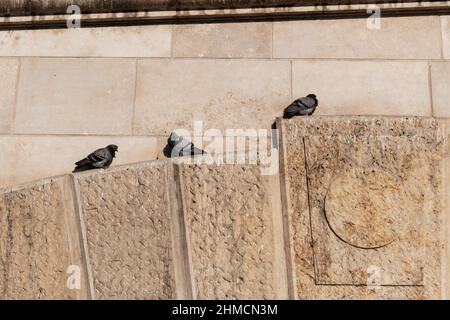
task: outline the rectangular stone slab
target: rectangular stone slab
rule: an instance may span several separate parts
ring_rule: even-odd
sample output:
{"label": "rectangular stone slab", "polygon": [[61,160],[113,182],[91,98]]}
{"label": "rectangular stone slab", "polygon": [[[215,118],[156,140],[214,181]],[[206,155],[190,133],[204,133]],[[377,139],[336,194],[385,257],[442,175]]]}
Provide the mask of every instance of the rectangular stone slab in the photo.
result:
{"label": "rectangular stone slab", "polygon": [[167,178],[170,162],[149,162],[125,167],[116,167],[107,171],[99,170],[74,175],[80,200],[86,249],[91,268],[90,273],[93,298],[98,299],[176,299],[173,235],[170,202],[170,192]]}
{"label": "rectangular stone slab", "polygon": [[284,258],[278,254],[283,251],[281,231],[281,214],[278,221],[275,208],[276,194],[267,177],[262,176],[258,166],[242,165],[210,165],[180,164],[178,168],[189,251],[190,255],[194,293],[197,299],[283,299],[287,298]]}
{"label": "rectangular stone slab", "polygon": [[285,213],[289,222],[289,242],[292,249],[291,264],[294,275],[294,289],[297,297],[303,299],[325,298],[336,299],[390,298],[411,299],[439,298],[441,294],[441,257],[444,241],[442,230],[443,212],[442,201],[443,183],[442,164],[446,141],[443,128],[437,120],[429,118],[323,117],[310,117],[287,120],[278,119],[277,125],[281,130],[281,168],[284,179]]}
{"label": "rectangular stone slab", "polygon": [[[87,299],[87,281],[84,264],[82,263],[79,243],[78,222],[75,215],[70,176],[48,179],[11,189],[0,190],[0,299]],[[68,280],[71,275],[79,277],[80,288],[68,287]]]}

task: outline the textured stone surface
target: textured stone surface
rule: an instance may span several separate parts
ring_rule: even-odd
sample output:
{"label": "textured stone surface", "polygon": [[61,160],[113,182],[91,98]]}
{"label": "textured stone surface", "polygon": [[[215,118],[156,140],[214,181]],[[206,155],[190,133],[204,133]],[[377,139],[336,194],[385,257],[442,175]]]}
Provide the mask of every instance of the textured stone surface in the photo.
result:
{"label": "textured stone surface", "polygon": [[215,57],[238,58],[246,57],[249,58],[270,58],[271,54],[272,28],[271,23],[243,23],[209,24],[183,24],[174,26],[173,41],[173,54],[177,57]]}
{"label": "textured stone surface", "polygon": [[154,59],[138,61],[138,69],[134,128],[136,134],[168,134],[176,128],[192,129],[194,120],[202,120],[204,129],[215,128],[222,130],[226,128],[269,128],[275,116],[280,114],[290,99],[290,65],[289,61],[205,59]]}
{"label": "textured stone surface", "polygon": [[103,172],[87,173],[76,175],[81,201],[82,215],[86,232],[85,236],[88,254],[91,266],[95,299],[172,299],[176,298],[175,291],[174,257],[170,224],[169,193],[166,181],[167,166],[160,161],[147,164],[114,169]]}
{"label": "textured stone surface", "polygon": [[19,82],[20,89],[18,94],[15,123],[15,132],[20,133],[69,134],[131,134],[134,96],[136,62],[131,59],[94,59],[25,58],[21,60],[21,74]]}
{"label": "textured stone surface", "polygon": [[58,178],[11,190],[4,190],[0,195],[0,299],[69,299],[86,298],[86,279],[82,275],[81,290],[68,290],[67,285],[68,274],[66,273],[69,266],[77,264],[83,271],[84,267],[80,261],[80,255],[77,244],[76,224],[73,212],[73,203],[70,199],[70,194],[65,193],[64,186],[65,178]]}
{"label": "textured stone surface", "polygon": [[13,120],[14,106],[15,102],[16,86],[19,63],[18,59],[0,59],[0,73],[2,76],[0,79],[0,133],[9,133],[10,131]]}
{"label": "textured stone surface", "polygon": [[274,252],[274,237],[272,213],[270,209],[270,192],[264,182],[257,166],[240,166],[226,165],[222,166],[192,165],[180,165],[181,186],[188,239],[192,264],[194,285],[198,299],[273,299],[277,297]]}
{"label": "textured stone surface", "polygon": [[[278,122],[282,129],[283,175],[286,179],[287,211],[289,222],[290,242],[293,252],[291,263],[296,279],[295,288],[298,298],[305,299],[324,298],[339,299],[384,298],[417,299],[441,298],[441,255],[444,245],[442,234],[443,209],[441,200],[443,189],[441,166],[444,153],[444,137],[437,121],[430,118],[372,118],[356,117],[350,118],[312,117]],[[380,289],[366,287],[371,275],[370,268],[380,269]]]}
{"label": "textured stone surface", "polygon": [[95,149],[114,143],[120,147],[112,166],[155,159],[163,148],[159,146],[159,140],[167,140],[155,137],[93,136],[63,136],[15,135],[0,135],[0,149],[3,153],[0,157],[0,187],[6,187],[52,176],[70,173],[74,168],[74,163],[86,156]]}
{"label": "textured stone surface", "polygon": [[412,17],[392,18],[382,17],[380,29],[370,29],[366,26],[370,19],[353,19],[302,21],[284,21],[274,23],[274,58],[351,58],[374,59],[442,59],[441,46],[441,33],[439,16]]}
{"label": "textured stone surface", "polygon": [[440,117],[446,117],[450,118],[450,62],[432,62],[431,65],[431,79],[432,83],[433,105],[433,116]]}
{"label": "textured stone surface", "polygon": [[293,62],[292,90],[294,98],[304,96],[309,93],[314,93],[318,96],[319,106],[315,114],[326,115],[364,115],[431,116],[428,63],[424,62],[382,61],[319,61],[297,61]]}
{"label": "textured stone surface", "polygon": [[29,56],[76,57],[165,57],[171,55],[171,26],[163,25],[161,26],[147,26],[125,27],[65,29],[26,30],[4,31],[0,31],[0,56]]}

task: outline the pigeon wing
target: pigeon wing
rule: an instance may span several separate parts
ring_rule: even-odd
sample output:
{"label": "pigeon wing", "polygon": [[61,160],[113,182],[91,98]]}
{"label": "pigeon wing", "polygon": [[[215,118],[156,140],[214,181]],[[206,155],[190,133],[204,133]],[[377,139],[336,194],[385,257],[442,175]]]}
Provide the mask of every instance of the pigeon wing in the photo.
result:
{"label": "pigeon wing", "polygon": [[294,103],[293,103],[284,109],[283,118],[288,119],[292,118],[293,117],[298,114],[299,110],[299,107]]}
{"label": "pigeon wing", "polygon": [[89,155],[88,155],[87,159],[89,159],[92,164],[99,162],[101,162],[109,159],[110,155],[109,151],[105,148],[101,148],[101,149],[96,150]]}
{"label": "pigeon wing", "polygon": [[309,109],[315,108],[317,105],[316,100],[312,99],[314,98],[306,97],[304,97],[297,100],[304,108]]}

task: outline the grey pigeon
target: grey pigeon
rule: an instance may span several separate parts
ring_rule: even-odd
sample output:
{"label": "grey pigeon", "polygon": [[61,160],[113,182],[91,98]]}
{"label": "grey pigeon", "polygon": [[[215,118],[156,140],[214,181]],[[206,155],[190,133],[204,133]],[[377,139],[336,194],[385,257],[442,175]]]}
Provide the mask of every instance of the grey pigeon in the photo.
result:
{"label": "grey pigeon", "polygon": [[186,139],[181,136],[179,136],[174,132],[172,132],[168,139],[168,144],[170,156],[171,158],[176,157],[199,155],[206,154],[206,152],[198,148],[196,148],[192,142]]}
{"label": "grey pigeon", "polygon": [[305,97],[303,97],[296,100],[289,105],[284,111],[283,118],[288,119],[289,119],[295,116],[301,116],[308,115],[308,116],[313,114],[318,104],[318,100],[314,94],[309,94]]}
{"label": "grey pigeon", "polygon": [[75,163],[76,167],[73,172],[77,172],[89,170],[94,169],[104,168],[108,168],[111,164],[115,156],[115,153],[118,152],[118,145],[111,144],[104,148],[98,149],[93,152],[83,159]]}

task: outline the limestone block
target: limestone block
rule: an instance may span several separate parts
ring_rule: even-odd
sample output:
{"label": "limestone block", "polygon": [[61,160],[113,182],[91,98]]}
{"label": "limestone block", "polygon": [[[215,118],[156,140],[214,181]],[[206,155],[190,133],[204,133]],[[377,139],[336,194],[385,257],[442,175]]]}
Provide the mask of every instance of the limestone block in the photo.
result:
{"label": "limestone block", "polygon": [[[0,194],[0,299],[87,299],[87,281],[85,264],[81,262],[81,253],[79,244],[78,221],[75,215],[72,189],[70,180],[67,176],[44,180],[38,183],[11,189],[2,190]],[[76,288],[76,281],[69,283],[75,286],[68,287],[68,280],[71,275],[80,277],[80,289]],[[78,269],[70,269],[71,265]]]}
{"label": "limestone block", "polygon": [[290,61],[253,60],[201,59],[152,59],[139,61],[134,124],[135,134],[159,134],[168,135],[172,130],[180,128],[192,130],[194,120],[203,121],[204,130],[211,128],[222,130],[229,128],[269,128],[275,116],[280,114],[290,99]]}
{"label": "limestone block", "polygon": [[179,166],[181,191],[191,263],[194,294],[199,299],[286,299],[287,295],[284,257],[277,255],[284,250],[281,229],[281,214],[278,220],[279,210],[275,209],[277,193],[261,175],[258,166],[238,165],[206,165],[184,164]]}
{"label": "limestone block", "polygon": [[24,56],[28,57],[32,56],[57,57],[169,57],[171,54],[171,26],[165,25],[115,27],[101,28],[83,28],[83,22],[81,21],[81,29],[52,29],[28,30],[0,31],[0,56]]}
{"label": "limestone block", "polygon": [[431,116],[429,81],[429,67],[427,62],[385,61],[342,61],[320,60],[316,61],[293,61],[293,98],[304,96],[309,93],[315,93],[318,97],[320,103],[315,114],[324,115],[381,115],[404,116]]}
{"label": "limestone block", "polygon": [[433,100],[433,115],[437,117],[446,117],[450,118],[450,62],[432,62],[431,65],[431,77]]}
{"label": "limestone block", "polygon": [[136,62],[132,59],[106,59],[22,58],[16,111],[15,128],[15,133],[50,134],[131,134],[134,96]]}
{"label": "limestone block", "polygon": [[450,59],[450,16],[446,15],[448,16],[441,16],[442,39],[443,53],[443,58],[446,59]]}
{"label": "limestone block", "polygon": [[55,136],[41,135],[0,135],[0,149],[3,153],[0,157],[0,188],[28,182],[52,176],[70,173],[74,168],[74,163],[86,156],[95,149],[114,143],[120,147],[112,166],[155,159],[162,148],[157,137],[119,136],[69,136],[59,135]]}
{"label": "limestone block", "polygon": [[90,274],[92,294],[95,299],[173,299],[177,297],[175,285],[175,260],[179,258],[174,253],[174,231],[171,223],[170,192],[167,177],[169,168],[166,162],[151,162],[143,164],[113,169],[104,172],[100,171],[83,173],[75,175],[80,202],[85,245],[88,258],[91,267]]}
{"label": "limestone block", "polygon": [[271,58],[272,27],[270,23],[238,23],[204,24],[182,24],[174,26],[173,43],[173,54],[177,57],[205,57],[248,58]]}
{"label": "limestone block", "polygon": [[442,297],[441,258],[445,242],[443,230],[444,212],[443,200],[444,181],[442,165],[445,153],[446,134],[441,124],[433,118],[378,118],[356,117],[312,117],[285,121],[278,119],[278,125],[282,131],[282,175],[286,178],[283,192],[286,196],[285,209],[289,223],[290,244],[292,249],[291,264],[294,274],[296,295],[301,299],[377,299],[434,299]]}
{"label": "limestone block", "polygon": [[441,33],[439,17],[435,16],[390,18],[384,17],[381,11],[380,29],[369,29],[368,24],[372,19],[356,19],[287,21],[274,22],[274,40],[273,49],[275,58],[349,58],[372,59],[442,59],[441,46]]}
{"label": "limestone block", "polygon": [[0,133],[9,133],[12,125],[15,101],[16,87],[17,78],[19,63],[18,59],[0,59],[0,73],[2,76],[0,79]]}

